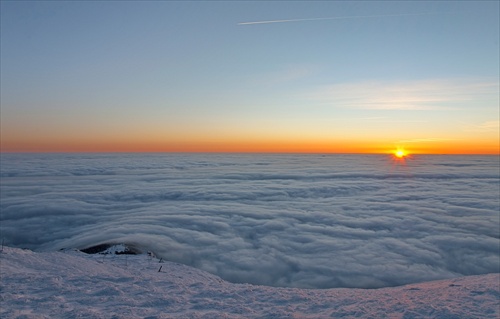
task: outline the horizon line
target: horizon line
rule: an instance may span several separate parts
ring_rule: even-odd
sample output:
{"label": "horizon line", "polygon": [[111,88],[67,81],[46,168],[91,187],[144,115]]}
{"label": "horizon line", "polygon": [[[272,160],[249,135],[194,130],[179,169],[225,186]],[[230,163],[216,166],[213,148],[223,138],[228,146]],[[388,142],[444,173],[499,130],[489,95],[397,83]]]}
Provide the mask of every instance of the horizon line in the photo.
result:
{"label": "horizon line", "polygon": [[[285,154],[296,155],[393,155],[394,149],[382,152],[317,152],[303,151],[305,152],[297,151],[278,151],[274,152],[270,151],[0,151],[0,155],[3,154],[240,154],[244,155],[258,154],[266,155],[264,154],[275,155]],[[496,156],[500,156],[500,151],[497,153],[474,153],[434,152],[409,152],[409,156],[420,155],[467,155]]]}

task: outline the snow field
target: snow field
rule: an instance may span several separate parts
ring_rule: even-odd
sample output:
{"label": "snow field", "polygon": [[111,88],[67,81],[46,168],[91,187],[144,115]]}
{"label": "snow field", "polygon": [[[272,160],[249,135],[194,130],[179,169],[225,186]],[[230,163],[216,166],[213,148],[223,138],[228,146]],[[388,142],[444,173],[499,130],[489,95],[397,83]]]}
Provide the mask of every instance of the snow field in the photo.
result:
{"label": "snow field", "polygon": [[146,254],[136,255],[88,255],[75,250],[37,253],[27,250],[5,247],[0,255],[1,288],[0,293],[0,318],[260,318],[445,318],[498,318],[500,314],[500,274],[469,276],[389,288],[373,289],[311,289],[283,288],[229,283],[212,274],[187,266],[170,262],[164,262]]}

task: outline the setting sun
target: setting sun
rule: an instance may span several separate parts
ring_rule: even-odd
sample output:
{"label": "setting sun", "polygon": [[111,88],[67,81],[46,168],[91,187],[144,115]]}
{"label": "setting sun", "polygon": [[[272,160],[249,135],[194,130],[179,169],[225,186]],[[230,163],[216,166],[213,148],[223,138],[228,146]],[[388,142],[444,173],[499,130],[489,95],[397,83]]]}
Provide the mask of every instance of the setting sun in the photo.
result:
{"label": "setting sun", "polygon": [[408,154],[409,153],[405,150],[401,148],[398,148],[398,149],[394,151],[394,156],[400,159],[401,159],[407,156]]}

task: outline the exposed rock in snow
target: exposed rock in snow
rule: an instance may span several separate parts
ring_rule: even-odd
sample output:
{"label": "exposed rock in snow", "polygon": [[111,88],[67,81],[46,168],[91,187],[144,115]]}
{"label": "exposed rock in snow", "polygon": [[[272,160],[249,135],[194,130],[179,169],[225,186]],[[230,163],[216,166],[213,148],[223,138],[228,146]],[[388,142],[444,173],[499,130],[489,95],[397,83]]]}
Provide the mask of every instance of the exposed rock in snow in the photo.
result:
{"label": "exposed rock in snow", "polygon": [[127,244],[111,244],[106,243],[94,246],[79,250],[83,252],[89,254],[127,254],[134,255],[139,254],[142,252],[135,247]]}
{"label": "exposed rock in snow", "polygon": [[500,274],[473,276],[380,289],[311,289],[281,288],[229,283],[212,274],[183,265],[170,262],[161,262],[150,255],[88,255],[76,250],[41,253],[6,247],[0,255],[1,282],[0,301],[0,318],[232,318],[445,318],[498,318],[500,314]]}

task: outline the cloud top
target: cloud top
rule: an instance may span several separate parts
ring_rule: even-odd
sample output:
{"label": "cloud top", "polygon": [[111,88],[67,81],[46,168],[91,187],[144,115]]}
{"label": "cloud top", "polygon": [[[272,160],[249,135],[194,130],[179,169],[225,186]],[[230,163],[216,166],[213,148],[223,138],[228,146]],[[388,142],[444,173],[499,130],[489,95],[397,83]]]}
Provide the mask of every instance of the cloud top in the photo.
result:
{"label": "cloud top", "polygon": [[194,266],[218,275],[230,281],[279,286],[315,288],[346,287],[373,288],[467,275],[499,272],[499,159],[495,156],[416,156],[405,165],[395,164],[387,156],[369,155],[196,155],[162,154],[123,155],[1,154],[1,233],[7,245],[43,250],[53,250],[70,247],[82,248],[106,242],[129,243],[155,252],[165,259]]}

